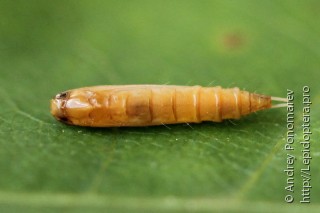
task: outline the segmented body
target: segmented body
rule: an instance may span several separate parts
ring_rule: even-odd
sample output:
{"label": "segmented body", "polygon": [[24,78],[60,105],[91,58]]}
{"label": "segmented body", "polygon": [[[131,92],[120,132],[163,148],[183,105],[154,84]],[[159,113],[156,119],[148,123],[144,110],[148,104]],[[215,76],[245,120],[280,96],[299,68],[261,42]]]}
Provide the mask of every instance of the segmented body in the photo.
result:
{"label": "segmented body", "polygon": [[128,85],[126,86],[102,86],[88,87],[71,90],[57,95],[51,102],[51,112],[57,119],[70,124],[84,126],[101,127],[124,126],[145,126],[180,123],[198,123],[204,121],[208,121],[219,122],[225,119],[237,119],[244,115],[248,114],[255,111],[271,107],[271,97],[242,91],[237,88],[223,89],[219,87],[183,86],[151,85]]}

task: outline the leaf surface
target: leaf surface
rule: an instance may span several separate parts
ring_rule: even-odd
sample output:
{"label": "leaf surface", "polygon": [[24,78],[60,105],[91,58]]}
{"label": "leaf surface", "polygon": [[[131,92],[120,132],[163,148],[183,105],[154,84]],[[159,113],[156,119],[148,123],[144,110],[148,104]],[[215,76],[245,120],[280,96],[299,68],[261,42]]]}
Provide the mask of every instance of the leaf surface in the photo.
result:
{"label": "leaf surface", "polygon": [[[263,212],[317,212],[320,204],[319,166],[320,131],[319,110],[320,88],[318,80],[320,63],[320,17],[317,9],[320,5],[318,1],[215,1],[78,1],[55,2],[31,0],[17,2],[5,1],[0,2],[1,25],[0,32],[0,63],[1,67],[0,90],[0,208],[1,212],[56,212],[60,210],[67,212],[128,212],[166,212]],[[266,110],[235,121],[226,121],[222,123],[183,124],[167,126],[132,128],[108,128],[96,129],[67,126],[54,120],[49,112],[49,101],[52,96],[67,89],[95,85],[115,85],[119,84],[161,84],[236,87],[254,92],[286,98],[288,88],[295,93],[295,150],[291,152],[284,150],[287,132],[286,108]],[[302,163],[302,133],[303,97],[302,88],[306,85],[311,88],[312,159],[311,164],[311,200],[313,204],[309,206],[300,204],[302,184],[300,169],[304,167]],[[295,203],[287,206],[283,198],[289,193],[284,189],[288,177],[283,171],[286,167],[287,153],[295,155]]]}

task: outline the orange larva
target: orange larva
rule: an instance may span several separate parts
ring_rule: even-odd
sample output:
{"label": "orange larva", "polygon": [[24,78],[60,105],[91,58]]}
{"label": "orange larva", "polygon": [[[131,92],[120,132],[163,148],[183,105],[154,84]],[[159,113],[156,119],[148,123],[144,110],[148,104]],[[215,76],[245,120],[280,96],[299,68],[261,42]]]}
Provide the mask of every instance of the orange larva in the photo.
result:
{"label": "orange larva", "polygon": [[285,106],[285,104],[272,105],[271,101],[274,100],[286,102],[286,99],[280,98],[275,98],[268,96],[251,93],[234,88],[223,89],[219,87],[183,86],[153,85],[127,85],[125,86],[100,86],[88,87],[71,90],[58,94],[51,102],[51,113],[57,120],[74,125],[96,127],[144,126],[181,123],[198,123],[204,121],[220,122],[225,119],[238,119],[242,116],[256,111],[273,107],[278,107]]}

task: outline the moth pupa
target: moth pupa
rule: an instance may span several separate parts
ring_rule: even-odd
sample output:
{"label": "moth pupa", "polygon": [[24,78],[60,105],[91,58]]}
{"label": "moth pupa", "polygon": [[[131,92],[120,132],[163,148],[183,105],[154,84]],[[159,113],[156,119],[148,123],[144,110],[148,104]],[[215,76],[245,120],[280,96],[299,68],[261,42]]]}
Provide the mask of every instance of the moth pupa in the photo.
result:
{"label": "moth pupa", "polygon": [[[221,122],[225,119],[237,119],[253,112],[274,107],[282,107],[286,106],[286,99],[262,95],[240,90],[239,88],[230,88],[224,89],[219,86],[215,87],[154,85],[120,85],[118,86],[99,86],[87,87],[65,91],[56,95],[51,101],[51,114],[58,120],[68,124],[81,126],[98,127],[144,126],[183,123],[199,123],[203,121]],[[272,105],[272,101],[279,101],[284,103]]]}

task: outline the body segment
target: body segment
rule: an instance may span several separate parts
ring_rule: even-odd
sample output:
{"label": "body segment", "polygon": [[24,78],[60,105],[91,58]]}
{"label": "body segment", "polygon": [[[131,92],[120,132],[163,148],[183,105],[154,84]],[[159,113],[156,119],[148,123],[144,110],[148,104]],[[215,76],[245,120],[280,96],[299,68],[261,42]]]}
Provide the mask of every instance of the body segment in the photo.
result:
{"label": "body segment", "polygon": [[271,107],[271,97],[262,95],[254,94],[245,91],[241,91],[237,88],[223,89],[219,87],[183,86],[151,85],[129,85],[125,86],[102,86],[88,87],[66,91],[57,95],[51,102],[51,112],[57,119],[69,124],[84,126],[101,127],[124,126],[145,126],[180,123],[198,123],[204,121],[208,121],[219,122],[225,119],[237,119],[252,112]]}

